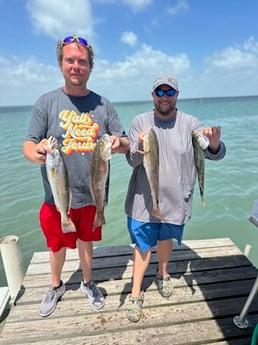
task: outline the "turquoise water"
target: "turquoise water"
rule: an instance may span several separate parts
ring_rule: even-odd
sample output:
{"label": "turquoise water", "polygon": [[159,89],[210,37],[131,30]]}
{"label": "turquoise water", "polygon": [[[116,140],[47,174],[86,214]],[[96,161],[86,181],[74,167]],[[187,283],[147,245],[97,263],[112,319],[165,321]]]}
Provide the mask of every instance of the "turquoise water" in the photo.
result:
{"label": "turquoise water", "polygon": [[[257,134],[258,112],[258,97],[238,97],[236,98],[218,98],[183,100],[178,100],[178,108],[199,117],[205,125],[222,125],[222,138],[227,147],[227,155],[223,160],[216,162],[206,161],[206,174],[205,188],[206,208],[202,208],[197,184],[195,189],[193,213],[192,219],[186,226],[184,239],[195,239],[223,237],[230,237],[243,252],[247,244],[251,244],[250,259],[258,268],[258,229],[248,219],[251,213],[254,200],[258,198],[258,147]],[[22,152],[22,146],[26,133],[31,113],[31,107],[1,107],[0,112],[0,123],[2,135],[1,146],[1,176],[0,193],[1,197],[0,218],[0,237],[8,235],[19,235],[25,268],[29,263],[33,252],[46,250],[44,238],[38,225],[38,213],[43,197],[42,183],[40,177],[39,167],[30,163],[24,159]],[[126,244],[130,242],[126,227],[126,221],[123,206],[131,169],[127,163],[123,155],[114,155],[111,160],[111,179],[109,203],[105,212],[106,224],[103,228],[103,240],[96,245]],[[130,102],[114,104],[127,131],[132,119],[137,114],[152,109],[152,102]],[[0,286],[6,285],[6,281],[2,261],[0,256]]]}

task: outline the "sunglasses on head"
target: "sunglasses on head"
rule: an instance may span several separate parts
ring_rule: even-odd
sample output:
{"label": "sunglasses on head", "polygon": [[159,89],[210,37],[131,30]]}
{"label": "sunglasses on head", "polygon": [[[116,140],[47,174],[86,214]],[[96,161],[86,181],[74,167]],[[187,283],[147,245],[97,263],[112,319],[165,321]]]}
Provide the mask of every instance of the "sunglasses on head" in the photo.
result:
{"label": "sunglasses on head", "polygon": [[175,95],[177,91],[178,90],[173,89],[165,90],[159,89],[155,89],[157,90],[154,90],[155,95],[159,97],[163,97],[166,93],[166,96],[171,97]]}
{"label": "sunglasses on head", "polygon": [[88,42],[84,38],[74,35],[73,36],[69,36],[65,37],[62,41],[60,41],[59,45],[62,47],[67,44],[74,42],[78,42],[80,44],[84,46],[88,46]]}

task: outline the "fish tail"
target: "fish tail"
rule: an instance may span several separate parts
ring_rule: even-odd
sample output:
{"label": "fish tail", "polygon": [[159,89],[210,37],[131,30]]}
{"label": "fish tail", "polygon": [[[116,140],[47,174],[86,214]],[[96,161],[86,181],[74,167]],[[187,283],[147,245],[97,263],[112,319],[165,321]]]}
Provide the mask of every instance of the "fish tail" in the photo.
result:
{"label": "fish tail", "polygon": [[63,233],[76,232],[76,228],[74,224],[70,218],[68,217],[66,218],[62,217],[61,220],[61,225],[62,231]]}
{"label": "fish tail", "polygon": [[153,208],[153,212],[154,216],[163,221],[165,221],[165,219],[162,213],[161,212],[159,207],[155,208]]}
{"label": "fish tail", "polygon": [[206,206],[206,202],[204,198],[202,197],[201,199],[202,203],[202,207],[205,208]]}

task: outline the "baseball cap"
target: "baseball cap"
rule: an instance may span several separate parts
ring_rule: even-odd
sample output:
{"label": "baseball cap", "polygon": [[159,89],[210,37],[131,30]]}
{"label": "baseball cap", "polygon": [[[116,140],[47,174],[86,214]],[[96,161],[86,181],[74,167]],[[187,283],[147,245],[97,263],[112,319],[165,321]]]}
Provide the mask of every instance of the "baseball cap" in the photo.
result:
{"label": "baseball cap", "polygon": [[153,91],[158,87],[163,84],[169,85],[172,88],[178,91],[178,83],[175,77],[176,76],[174,76],[170,74],[164,74],[166,75],[161,75],[157,77],[156,78],[153,83]]}

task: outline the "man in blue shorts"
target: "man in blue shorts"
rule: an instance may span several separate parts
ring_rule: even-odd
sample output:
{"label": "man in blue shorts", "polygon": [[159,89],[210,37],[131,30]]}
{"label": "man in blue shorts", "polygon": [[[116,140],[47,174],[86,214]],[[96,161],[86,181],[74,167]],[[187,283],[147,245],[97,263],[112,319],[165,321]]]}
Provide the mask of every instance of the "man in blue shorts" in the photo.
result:
{"label": "man in blue shorts", "polygon": [[[152,91],[154,110],[139,115],[134,118],[129,133],[130,149],[126,156],[129,164],[134,168],[129,184],[125,205],[125,211],[128,217],[128,229],[132,242],[135,246],[134,253],[133,284],[127,308],[127,318],[134,323],[140,320],[144,296],[141,287],[145,272],[149,264],[151,255],[151,248],[156,245],[158,261],[159,262],[156,274],[156,280],[159,292],[163,297],[167,298],[171,296],[173,289],[171,278],[167,270],[168,264],[173,248],[173,243],[172,239],[176,239],[179,245],[181,245],[185,223],[191,218],[194,186],[196,179],[196,171],[192,141],[192,130],[198,130],[209,139],[209,145],[205,151],[205,158],[212,160],[219,160],[225,156],[226,150],[224,143],[220,141],[221,131],[220,126],[212,127],[204,127],[200,121],[195,117],[178,110],[176,106],[179,91],[177,79],[172,74],[158,76],[154,81]],[[159,145],[159,194],[158,198],[159,208],[164,220],[157,218],[153,213],[153,204],[150,186],[143,163],[143,144],[144,136],[149,128],[153,129],[157,137]]]}

